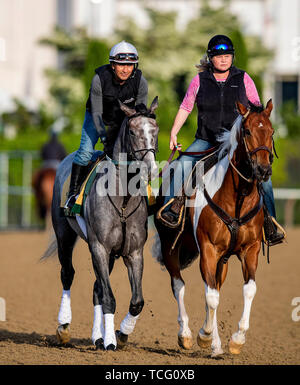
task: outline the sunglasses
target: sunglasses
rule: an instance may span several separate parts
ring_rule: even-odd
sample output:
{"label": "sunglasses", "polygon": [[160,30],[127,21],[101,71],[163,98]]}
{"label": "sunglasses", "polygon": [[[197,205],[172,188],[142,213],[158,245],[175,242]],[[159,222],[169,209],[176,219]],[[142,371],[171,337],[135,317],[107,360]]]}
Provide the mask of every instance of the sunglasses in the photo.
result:
{"label": "sunglasses", "polygon": [[111,59],[122,61],[136,61],[138,60],[138,56],[136,54],[128,53],[118,53],[120,54],[116,54],[113,58],[112,56]]}

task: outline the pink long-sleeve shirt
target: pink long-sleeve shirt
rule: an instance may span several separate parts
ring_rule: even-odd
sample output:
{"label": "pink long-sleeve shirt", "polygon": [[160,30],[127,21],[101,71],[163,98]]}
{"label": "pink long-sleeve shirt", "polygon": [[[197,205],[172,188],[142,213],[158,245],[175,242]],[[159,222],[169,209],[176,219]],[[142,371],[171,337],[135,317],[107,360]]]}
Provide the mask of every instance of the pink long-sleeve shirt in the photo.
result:
{"label": "pink long-sleeve shirt", "polygon": [[[200,86],[200,78],[197,74],[192,80],[189,86],[182,103],[181,102],[180,108],[184,109],[190,113],[193,109],[196,99],[197,94]],[[254,82],[249,75],[245,71],[244,78],[244,83],[247,97],[249,101],[256,105],[260,105],[260,99]],[[225,81],[226,79],[219,79],[216,81]]]}

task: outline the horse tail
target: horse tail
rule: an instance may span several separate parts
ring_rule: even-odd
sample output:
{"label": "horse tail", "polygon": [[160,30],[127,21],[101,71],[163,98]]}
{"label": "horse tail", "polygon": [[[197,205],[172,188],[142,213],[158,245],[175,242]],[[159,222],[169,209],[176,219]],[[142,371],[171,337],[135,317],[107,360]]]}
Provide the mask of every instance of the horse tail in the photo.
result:
{"label": "horse tail", "polygon": [[58,245],[57,244],[57,240],[55,234],[52,234],[52,236],[49,243],[47,250],[44,253],[40,259],[40,261],[43,261],[57,254]]}
{"label": "horse tail", "polygon": [[161,247],[161,241],[158,232],[156,232],[153,237],[153,241],[151,250],[152,256],[155,260],[163,266],[165,266],[163,259],[163,257]]}

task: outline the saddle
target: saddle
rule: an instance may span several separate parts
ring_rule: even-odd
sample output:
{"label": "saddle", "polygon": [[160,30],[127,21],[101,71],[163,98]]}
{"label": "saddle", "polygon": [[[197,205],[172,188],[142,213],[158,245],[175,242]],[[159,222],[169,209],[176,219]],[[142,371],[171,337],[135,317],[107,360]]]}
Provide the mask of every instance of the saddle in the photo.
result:
{"label": "saddle", "polygon": [[[81,186],[80,191],[76,199],[76,201],[71,211],[71,216],[79,215],[83,217],[83,206],[86,198],[96,177],[97,171],[97,167],[101,161],[105,159],[106,155],[102,153],[95,161],[91,161],[89,165],[89,171]],[[68,193],[70,184],[71,172],[70,172],[63,185],[61,197],[60,208],[63,216],[65,216],[64,211],[66,202],[68,198]]]}
{"label": "saddle", "polygon": [[[161,223],[167,227],[174,229],[178,228],[181,224],[184,217],[186,202],[188,198],[184,192],[184,185],[182,185],[181,190],[181,195],[172,198],[163,206],[157,211],[156,217]],[[203,161],[203,171],[205,175],[214,165],[218,163],[219,159],[219,154],[218,149],[212,153],[206,156],[197,162],[188,176],[187,181],[188,181],[188,185],[192,185],[193,191],[197,187],[193,184],[195,184],[195,174],[198,164]],[[169,207],[177,216],[178,214],[178,219],[177,223],[171,223],[167,221],[163,218],[162,213],[165,209]],[[226,154],[224,152],[223,158]]]}

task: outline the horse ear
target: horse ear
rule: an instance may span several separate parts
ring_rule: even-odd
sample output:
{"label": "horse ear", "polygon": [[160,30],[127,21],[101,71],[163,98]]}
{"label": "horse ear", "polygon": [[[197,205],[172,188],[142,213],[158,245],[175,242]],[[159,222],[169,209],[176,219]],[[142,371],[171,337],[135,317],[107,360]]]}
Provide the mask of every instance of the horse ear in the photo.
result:
{"label": "horse ear", "polygon": [[153,100],[150,107],[150,112],[152,113],[157,109],[158,105],[158,96],[156,96]]}
{"label": "horse ear", "polygon": [[272,99],[270,99],[267,103],[266,108],[264,110],[265,114],[269,117],[273,108],[273,106]]}
{"label": "horse ear", "polygon": [[244,116],[247,112],[248,110],[246,106],[245,106],[241,103],[237,101],[236,104],[238,110],[241,115]]}
{"label": "horse ear", "polygon": [[130,108],[130,107],[127,106],[119,100],[118,100],[120,107],[120,108],[127,116],[131,116],[135,114],[136,112],[135,110]]}

